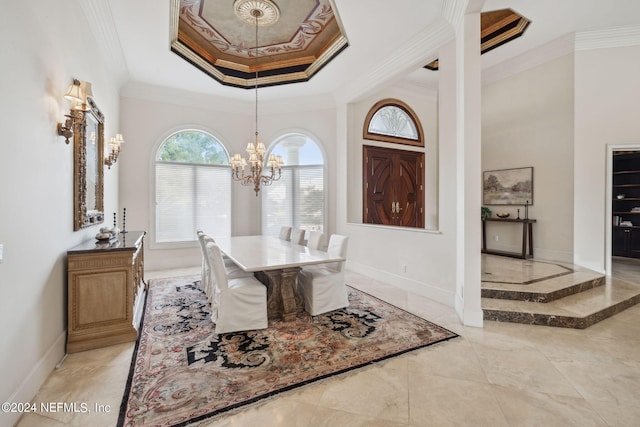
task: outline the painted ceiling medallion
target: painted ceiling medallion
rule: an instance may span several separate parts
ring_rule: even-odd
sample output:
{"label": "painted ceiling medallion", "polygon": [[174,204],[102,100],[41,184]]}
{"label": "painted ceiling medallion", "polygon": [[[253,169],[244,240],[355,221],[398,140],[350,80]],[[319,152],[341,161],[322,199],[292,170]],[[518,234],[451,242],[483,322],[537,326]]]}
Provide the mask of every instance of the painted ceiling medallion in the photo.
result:
{"label": "painted ceiling medallion", "polygon": [[[333,0],[171,0],[171,15],[170,38],[172,51],[223,84],[246,89],[254,89],[257,71],[259,87],[307,81],[349,45]],[[256,21],[264,30],[259,33],[259,46],[255,42]]]}
{"label": "painted ceiling medallion", "polygon": [[278,20],[280,16],[280,11],[277,5],[273,2],[269,0],[236,0],[234,4],[234,11],[236,16],[248,24],[255,25],[255,20],[258,19],[258,26],[269,26],[275,24]]}

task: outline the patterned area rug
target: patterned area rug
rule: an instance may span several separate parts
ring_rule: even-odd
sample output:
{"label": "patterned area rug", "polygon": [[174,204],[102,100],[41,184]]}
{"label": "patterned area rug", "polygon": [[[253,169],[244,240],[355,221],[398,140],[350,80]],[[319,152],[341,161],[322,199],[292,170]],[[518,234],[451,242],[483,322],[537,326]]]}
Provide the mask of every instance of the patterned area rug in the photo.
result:
{"label": "patterned area rug", "polygon": [[416,349],[456,337],[454,333],[353,288],[349,288],[349,307],[314,317],[304,314],[292,322],[270,321],[267,330],[223,334],[219,336],[214,335],[208,302],[195,276],[154,280],[150,283],[141,331],[134,353],[130,373],[120,411],[118,426],[184,426],[297,387]]}

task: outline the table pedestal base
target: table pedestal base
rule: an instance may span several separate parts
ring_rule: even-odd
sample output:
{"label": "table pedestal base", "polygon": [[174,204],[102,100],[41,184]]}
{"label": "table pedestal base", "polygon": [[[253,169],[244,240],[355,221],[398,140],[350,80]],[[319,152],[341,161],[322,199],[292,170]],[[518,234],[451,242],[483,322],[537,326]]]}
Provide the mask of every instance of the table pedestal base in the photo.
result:
{"label": "table pedestal base", "polygon": [[262,271],[254,273],[255,277],[267,287],[267,303],[268,319],[275,320],[292,321],[296,319],[296,314],[303,312],[303,302],[301,297],[296,290],[296,283],[298,272],[302,269],[299,267],[292,267],[290,268]]}

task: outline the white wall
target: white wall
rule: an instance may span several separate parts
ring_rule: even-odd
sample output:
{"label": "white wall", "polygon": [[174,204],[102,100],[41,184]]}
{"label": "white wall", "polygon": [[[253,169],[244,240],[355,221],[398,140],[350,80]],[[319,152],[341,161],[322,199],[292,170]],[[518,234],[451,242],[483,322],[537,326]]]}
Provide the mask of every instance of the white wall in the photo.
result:
{"label": "white wall", "polygon": [[[342,161],[339,179],[345,181],[344,194],[338,194],[338,211],[344,214],[344,220],[339,222],[337,231],[350,237],[348,259],[348,265],[350,269],[453,306],[455,287],[455,242],[449,221],[442,216],[455,211],[455,207],[451,205],[452,198],[444,197],[445,204],[440,196],[444,192],[455,195],[455,180],[451,177],[452,169],[443,169],[451,159],[443,159],[443,152],[439,150],[438,123],[438,99],[433,93],[416,89],[409,91],[404,87],[393,86],[379,91],[376,95],[338,110],[338,142],[339,156]],[[362,144],[401,147],[396,144],[377,143],[362,139],[363,124],[367,113],[373,104],[383,98],[397,98],[407,103],[420,118],[426,137],[426,196],[428,213],[426,222],[432,230],[362,224]],[[447,230],[444,234],[441,227]]]}
{"label": "white wall", "polygon": [[[570,54],[496,82],[483,86],[482,121],[482,171],[533,166],[534,170],[534,204],[529,207],[529,217],[538,220],[533,229],[535,258],[572,262],[573,258],[573,158],[574,129],[573,108],[574,90],[573,86],[574,56]],[[521,250],[522,229],[509,224],[487,223],[487,244],[488,248],[517,252]],[[509,212],[512,218],[518,217],[516,208],[520,208],[520,217],[524,219],[524,210],[522,206],[489,205],[494,217],[497,212]]]}
{"label": "white wall", "polygon": [[[241,151],[253,134],[253,106],[216,98],[194,104],[161,101],[165,90],[151,89],[155,97],[118,96],[118,88],[106,65],[76,0],[43,1],[28,0],[6,4],[0,17],[0,34],[3,44],[0,112],[6,121],[0,161],[0,243],[4,245],[4,258],[0,266],[0,319],[6,327],[0,337],[0,398],[10,402],[28,402],[64,352],[66,320],[66,250],[94,236],[99,226],[73,232],[73,152],[54,129],[69,107],[62,95],[73,77],[92,82],[96,102],[106,116],[105,138],[121,130],[127,140],[118,164],[105,172],[105,213],[109,226],[112,213],[127,207],[127,228],[151,231],[151,163],[155,150],[164,137],[183,126],[195,126],[216,134],[231,152]],[[640,124],[635,113],[640,93],[640,47],[587,50],[559,59],[483,88],[483,170],[520,166],[535,166],[535,204],[529,213],[539,221],[535,228],[536,256],[562,259],[573,252],[574,263],[602,270],[604,265],[606,144],[639,144]],[[329,228],[350,236],[349,268],[452,305],[456,286],[456,153],[453,145],[443,142],[456,139],[440,126],[437,181],[438,231],[420,231],[358,224],[356,218],[362,198],[361,187],[353,184],[349,170],[359,171],[362,164],[349,153],[360,152],[363,114],[368,108],[365,102],[334,108],[321,101],[316,108],[308,99],[284,101],[277,108],[261,113],[260,132],[266,144],[286,132],[300,130],[315,135],[327,154],[329,189]],[[251,190],[235,185],[233,234],[259,233],[259,204]],[[146,246],[147,270],[199,264],[198,248],[161,250]],[[403,98],[422,116],[428,141],[439,131],[428,123],[432,117],[441,124],[449,118],[437,117],[428,97],[412,99],[397,88],[381,91],[379,96]],[[441,94],[439,111],[447,110],[448,97]],[[1,423],[12,424],[16,419],[2,413]]]}
{"label": "white wall", "polygon": [[[362,166],[363,159],[362,146],[367,145],[384,147],[425,153],[425,228],[431,230],[438,230],[438,196],[437,192],[438,180],[438,108],[437,93],[425,90],[421,91],[419,87],[404,85],[397,85],[382,90],[362,101],[352,104],[349,125],[351,140],[349,145],[348,158],[349,165],[347,183],[350,196],[347,209],[349,221],[355,223],[363,223],[363,206],[362,187],[363,183]],[[425,148],[367,140],[363,139],[363,127],[366,116],[372,107],[378,102],[388,98],[398,99],[409,105],[419,118],[424,132]]]}
{"label": "white wall", "polygon": [[574,232],[574,262],[598,271],[605,271],[605,229],[609,224],[606,220],[605,186],[606,180],[606,144],[619,145],[640,143],[640,121],[638,117],[638,99],[640,99],[640,80],[637,75],[640,68],[640,46],[603,49],[582,50],[575,53],[575,173],[574,177],[575,197]]}
{"label": "white wall", "polygon": [[[161,101],[170,92],[164,89],[145,87],[146,99],[123,96],[121,100],[121,117],[123,132],[128,139],[119,161],[121,174],[120,202],[122,207],[127,209],[127,228],[149,231],[145,255],[145,269],[152,270],[198,265],[201,261],[199,249],[195,243],[186,247],[159,247],[153,244],[152,198],[153,186],[153,159],[159,146],[165,138],[175,131],[187,128],[194,128],[207,131],[218,138],[231,154],[243,153],[247,143],[254,138],[254,104],[234,105],[230,110],[243,112],[230,112],[228,106],[235,102],[219,98],[208,97],[208,105],[187,106],[181,103]],[[331,195],[335,188],[335,110],[324,108],[317,110],[308,110],[308,100],[294,100],[270,109],[269,102],[260,102],[259,130],[262,141],[268,146],[281,135],[293,131],[299,131],[313,136],[322,147],[327,156],[328,189]],[[232,235],[260,234],[260,197],[256,197],[252,189],[232,182]],[[326,211],[329,216],[328,227],[331,232],[335,223],[335,209],[331,208],[334,199],[330,198]],[[176,95],[188,98],[195,95],[183,92]],[[171,91],[171,96],[176,96],[175,91]]]}
{"label": "white wall", "polygon": [[[80,8],[75,0],[63,0],[52,2],[27,0],[5,3],[0,17],[0,35],[3,45],[1,58],[2,74],[0,81],[0,114],[4,119],[4,134],[1,140],[0,169],[0,243],[4,245],[4,258],[0,266],[0,322],[4,325],[0,340],[0,400],[11,402],[28,402],[64,353],[66,320],[66,250],[96,235],[98,225],[77,232],[73,232],[73,151],[56,132],[56,125],[69,110],[69,103],[62,97],[73,77],[91,82],[96,103],[105,115],[105,138],[109,137],[118,131],[118,90],[107,71],[108,67],[97,52],[97,46]],[[105,211],[114,210],[117,202],[117,169],[105,170]],[[0,417],[0,425],[11,425],[18,417],[2,413]]]}

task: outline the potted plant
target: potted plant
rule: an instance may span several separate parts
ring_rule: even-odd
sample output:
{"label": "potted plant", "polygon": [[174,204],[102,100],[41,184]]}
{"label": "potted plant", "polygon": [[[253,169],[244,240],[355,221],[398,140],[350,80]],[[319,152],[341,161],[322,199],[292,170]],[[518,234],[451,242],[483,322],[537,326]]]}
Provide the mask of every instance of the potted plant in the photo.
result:
{"label": "potted plant", "polygon": [[484,220],[489,217],[491,216],[492,212],[488,207],[484,207],[484,205],[481,209],[481,219]]}

